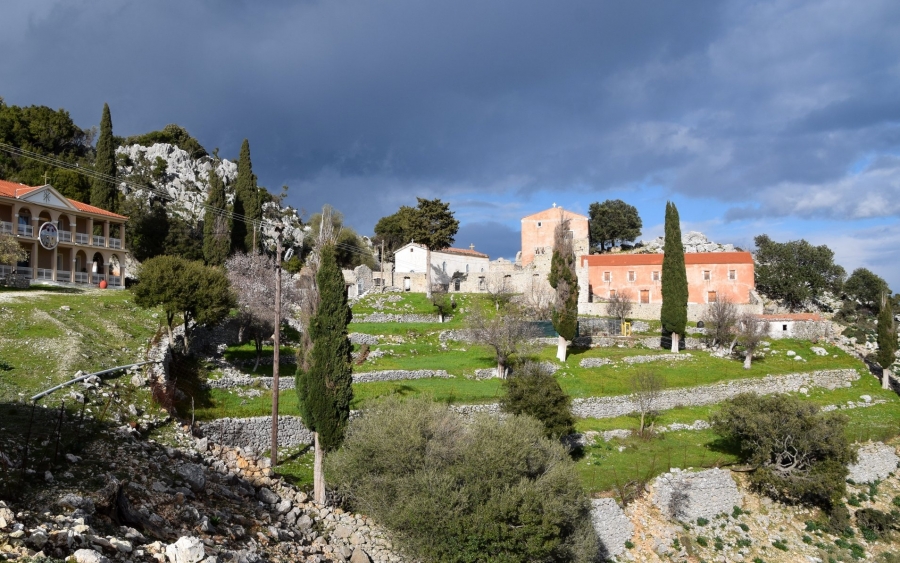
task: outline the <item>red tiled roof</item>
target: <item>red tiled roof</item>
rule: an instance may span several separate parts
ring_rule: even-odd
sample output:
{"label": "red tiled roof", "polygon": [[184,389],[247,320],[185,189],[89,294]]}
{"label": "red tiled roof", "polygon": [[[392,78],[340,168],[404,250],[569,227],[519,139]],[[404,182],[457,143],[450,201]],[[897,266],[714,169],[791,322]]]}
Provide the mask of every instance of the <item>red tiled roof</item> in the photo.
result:
{"label": "red tiled roof", "polygon": [[521,220],[557,219],[559,217],[559,213],[562,212],[564,217],[578,217],[576,218],[590,219],[586,216],[569,210],[564,209],[561,207],[553,207],[525,217]]}
{"label": "red tiled roof", "polygon": [[489,258],[488,254],[481,253],[471,249],[467,249],[459,248],[448,247],[439,251],[444,253],[462,255],[476,257]]}
{"label": "red tiled roof", "polygon": [[[0,180],[0,196],[15,198],[19,198],[31,192],[42,188],[43,186],[32,187],[17,183],[4,180]],[[121,219],[128,219],[128,217],[95,207],[81,202],[66,198],[74,207],[80,211]]]}
{"label": "red tiled roof", "polygon": [[28,193],[39,188],[37,187],[32,187],[17,183],[4,180],[0,180],[0,195],[15,198]]}
{"label": "red tiled roof", "polygon": [[757,318],[767,321],[820,321],[825,320],[817,313],[787,313],[783,314],[768,314],[756,315]]}
{"label": "red tiled roof", "polygon": [[[581,256],[582,263],[591,266],[627,266],[650,265],[661,265],[663,261],[663,253],[655,253],[651,254],[610,254]],[[752,254],[748,252],[709,252],[707,253],[685,253],[685,265],[710,264],[738,264],[742,263],[753,264]]]}
{"label": "red tiled roof", "polygon": [[128,219],[128,217],[121,215],[105,210],[80,202],[67,198],[69,202],[79,210],[82,211],[116,218],[123,219]]}

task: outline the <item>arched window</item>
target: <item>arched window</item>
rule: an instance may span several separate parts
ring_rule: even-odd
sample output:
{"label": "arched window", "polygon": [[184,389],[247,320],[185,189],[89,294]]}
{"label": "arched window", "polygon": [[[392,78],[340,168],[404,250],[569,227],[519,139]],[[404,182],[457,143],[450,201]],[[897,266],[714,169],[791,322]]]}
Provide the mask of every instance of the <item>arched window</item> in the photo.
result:
{"label": "arched window", "polygon": [[466,274],[470,273],[469,272],[469,266],[467,263],[465,269]]}

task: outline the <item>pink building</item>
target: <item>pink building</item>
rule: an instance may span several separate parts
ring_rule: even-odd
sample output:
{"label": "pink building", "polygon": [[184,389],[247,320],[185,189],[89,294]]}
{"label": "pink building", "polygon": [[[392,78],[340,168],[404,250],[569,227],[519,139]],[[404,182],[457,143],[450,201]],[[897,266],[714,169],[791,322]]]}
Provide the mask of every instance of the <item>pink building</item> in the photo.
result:
{"label": "pink building", "polygon": [[[605,300],[618,293],[626,295],[630,301],[649,304],[662,302],[661,285],[663,254],[603,254],[580,256],[581,265],[587,267],[591,294]],[[685,261],[689,292],[688,302],[698,304],[710,303],[725,297],[735,304],[746,304],[751,302],[751,293],[755,288],[753,256],[748,252],[712,252],[708,253],[685,253]]]}
{"label": "pink building", "polygon": [[584,215],[564,210],[560,207],[554,207],[526,217],[521,220],[521,237],[522,243],[520,260],[521,266],[527,266],[537,259],[546,261],[548,267],[554,243],[554,233],[557,225],[564,219],[568,219],[573,241],[573,246],[576,256],[588,253],[589,230],[589,218]]}

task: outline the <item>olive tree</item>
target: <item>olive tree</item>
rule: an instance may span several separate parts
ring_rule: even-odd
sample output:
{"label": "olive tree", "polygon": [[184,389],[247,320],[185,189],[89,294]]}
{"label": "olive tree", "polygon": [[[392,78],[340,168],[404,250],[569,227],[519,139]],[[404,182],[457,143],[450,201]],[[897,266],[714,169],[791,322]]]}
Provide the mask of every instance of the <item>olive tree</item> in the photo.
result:
{"label": "olive tree", "polygon": [[493,349],[497,363],[497,373],[500,378],[506,377],[507,368],[512,358],[519,358],[533,351],[534,347],[529,345],[530,341],[539,335],[535,325],[528,321],[523,310],[519,307],[510,306],[502,314],[498,313],[491,314],[477,307],[469,315],[468,327],[473,340]]}
{"label": "olive tree", "polygon": [[710,346],[715,348],[722,347],[729,343],[729,354],[732,350],[737,340],[737,329],[740,318],[736,305],[726,296],[720,296],[715,301],[708,304],[701,318],[705,329],[706,339]]}
{"label": "olive tree", "polygon": [[767,335],[769,327],[767,322],[751,314],[744,314],[740,319],[738,324],[737,341],[744,349],[744,369],[751,369],[753,355],[757,350]]}

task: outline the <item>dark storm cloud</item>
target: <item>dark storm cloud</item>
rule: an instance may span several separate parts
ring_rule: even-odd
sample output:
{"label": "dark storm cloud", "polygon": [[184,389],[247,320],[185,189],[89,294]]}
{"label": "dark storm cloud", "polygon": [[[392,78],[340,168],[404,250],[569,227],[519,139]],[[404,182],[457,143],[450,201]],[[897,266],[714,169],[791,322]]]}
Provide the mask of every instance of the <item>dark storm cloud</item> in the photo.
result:
{"label": "dark storm cloud", "polygon": [[443,2],[172,2],[43,1],[5,3],[0,33],[0,65],[0,94],[10,103],[66,107],[84,127],[98,122],[103,101],[110,102],[117,135],[140,133],[174,122],[185,126],[209,148],[221,147],[223,156],[236,156],[242,139],[250,138],[255,171],[272,192],[289,183],[289,202],[312,212],[331,202],[362,232],[401,205],[415,205],[415,196],[479,203],[499,194],[524,199],[537,191],[580,191],[602,200],[604,191],[654,185],[678,195],[730,202],[732,219],[751,216],[864,217],[896,215],[897,166],[850,172],[859,158],[895,154],[900,146],[899,3],[889,0],[865,2],[788,0],[767,2],[663,1],[607,2],[465,1]]}
{"label": "dark storm cloud", "polygon": [[521,244],[521,236],[519,230],[512,229],[507,225],[496,222],[479,222],[462,224],[455,238],[454,246],[458,248],[469,248],[471,244],[475,244],[475,250],[489,255],[492,260],[499,258],[514,259],[515,253],[509,255],[509,248],[519,248]]}

